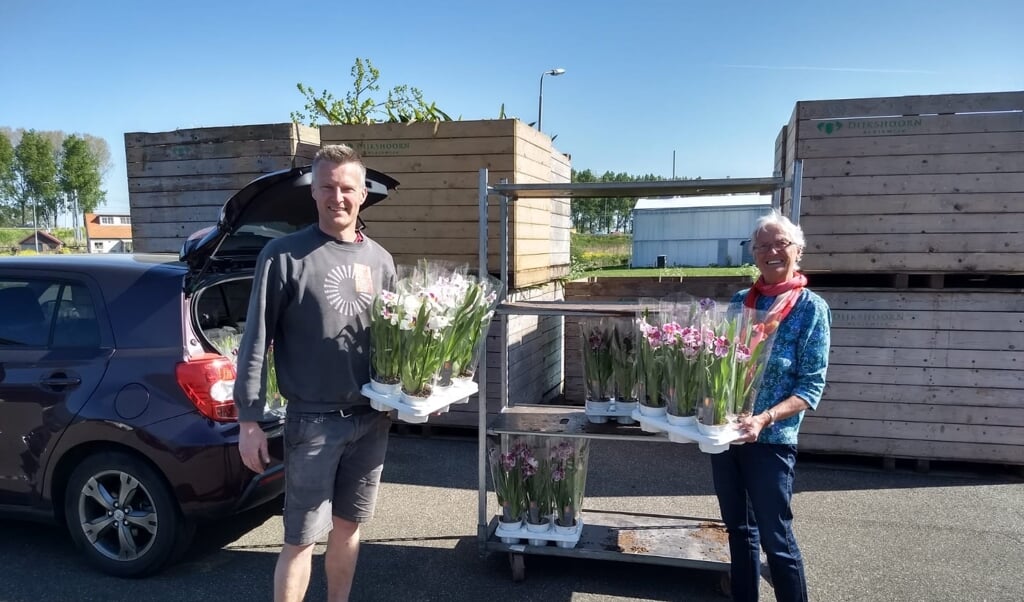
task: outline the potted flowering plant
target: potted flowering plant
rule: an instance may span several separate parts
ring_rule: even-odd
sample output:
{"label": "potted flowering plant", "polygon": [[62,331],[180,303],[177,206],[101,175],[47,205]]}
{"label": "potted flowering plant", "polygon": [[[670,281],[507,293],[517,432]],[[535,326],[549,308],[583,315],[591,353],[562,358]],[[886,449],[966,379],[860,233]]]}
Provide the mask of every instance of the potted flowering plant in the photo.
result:
{"label": "potted flowering plant", "polygon": [[583,350],[583,366],[585,377],[586,407],[588,411],[588,417],[591,422],[602,423],[607,421],[606,413],[613,397],[612,376],[612,355],[610,347],[611,341],[605,320],[593,318],[583,318],[580,322]]}
{"label": "potted flowering plant", "polygon": [[551,487],[556,519],[555,528],[572,528],[576,526],[583,500],[586,478],[586,467],[589,449],[586,439],[559,439],[550,447],[550,467]]}
{"label": "potted flowering plant", "polygon": [[637,401],[637,356],[636,333],[626,319],[619,319],[614,321],[611,328],[610,343],[612,378],[615,398],[620,404],[624,402],[628,403]]}
{"label": "potted flowering plant", "polygon": [[637,365],[640,389],[638,395],[641,413],[652,416],[663,416],[666,412],[666,406],[664,396],[666,365],[663,332],[661,327],[650,323],[648,312],[644,310],[642,317],[637,320],[640,332],[640,339]]}
{"label": "potted flowering plant", "polygon": [[516,440],[506,449],[493,444],[489,449],[488,455],[492,481],[499,506],[502,512],[500,519],[506,526],[517,527],[521,524],[526,508],[526,497],[523,470],[524,466],[523,457],[527,446],[520,440]]}
{"label": "potted flowering plant", "polygon": [[382,394],[396,394],[401,387],[401,353],[400,349],[401,335],[401,318],[400,311],[402,307],[399,296],[394,292],[385,290],[375,296],[371,309],[371,387]]}
{"label": "potted flowering plant", "polygon": [[457,319],[460,325],[460,332],[455,335],[451,350],[452,372],[457,378],[470,379],[474,376],[482,342],[490,325],[499,296],[501,283],[487,274],[482,278],[470,276]]}
{"label": "potted flowering plant", "polygon": [[663,326],[663,332],[666,369],[665,373],[666,389],[666,402],[669,423],[678,424],[689,423],[695,420],[694,415],[698,398],[702,391],[703,354],[704,346],[699,328],[692,325],[683,326],[676,322],[671,322]]}
{"label": "potted flowering plant", "polygon": [[546,438],[533,437],[522,452],[521,460],[523,464],[522,469],[526,502],[526,517],[527,525],[544,525],[542,530],[546,530],[549,524],[552,511],[551,505],[550,468]]}
{"label": "potted flowering plant", "polygon": [[427,288],[401,296],[402,309],[399,323],[400,373],[403,399],[411,403],[429,396],[432,391],[432,382],[441,364],[440,347],[440,336],[450,320],[438,305]]}
{"label": "potted flowering plant", "polygon": [[706,379],[704,397],[698,410],[698,428],[707,433],[713,433],[729,425],[741,414],[750,411],[768,360],[773,339],[767,332],[761,316],[751,310],[745,309],[725,315],[718,320],[715,329],[704,329]]}

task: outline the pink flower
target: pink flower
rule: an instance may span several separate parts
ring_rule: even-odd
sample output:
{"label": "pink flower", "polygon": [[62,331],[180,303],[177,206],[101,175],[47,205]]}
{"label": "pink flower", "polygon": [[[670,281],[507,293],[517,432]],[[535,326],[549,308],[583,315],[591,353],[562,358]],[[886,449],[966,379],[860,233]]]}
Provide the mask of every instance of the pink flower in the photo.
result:
{"label": "pink flower", "polygon": [[737,343],[736,348],[736,360],[739,362],[745,362],[749,360],[751,356],[750,348],[746,345],[741,343]]}
{"label": "pink flower", "polygon": [[716,357],[723,358],[727,356],[729,352],[729,342],[725,336],[718,336],[713,341],[713,352]]}

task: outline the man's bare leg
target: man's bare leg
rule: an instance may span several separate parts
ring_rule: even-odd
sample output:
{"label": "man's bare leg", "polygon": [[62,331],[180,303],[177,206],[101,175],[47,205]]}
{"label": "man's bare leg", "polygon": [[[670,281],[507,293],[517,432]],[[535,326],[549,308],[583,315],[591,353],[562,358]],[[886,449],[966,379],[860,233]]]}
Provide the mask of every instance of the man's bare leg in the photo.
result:
{"label": "man's bare leg", "polygon": [[314,544],[302,546],[284,544],[276,564],[274,576],[274,602],[300,602],[304,599],[310,579]]}
{"label": "man's bare leg", "polygon": [[328,584],[328,602],[347,602],[351,591],[358,555],[360,538],[359,523],[352,522],[335,516],[333,520],[333,528],[329,535],[325,560],[325,566]]}

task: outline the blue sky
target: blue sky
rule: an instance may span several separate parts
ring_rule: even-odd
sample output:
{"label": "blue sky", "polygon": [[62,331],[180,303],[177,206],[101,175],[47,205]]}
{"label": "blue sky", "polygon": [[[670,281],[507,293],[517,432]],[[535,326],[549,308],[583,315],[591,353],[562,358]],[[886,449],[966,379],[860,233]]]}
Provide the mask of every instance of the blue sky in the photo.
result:
{"label": "blue sky", "polygon": [[305,102],[294,86],[298,81],[343,96],[351,84],[349,70],[356,57],[370,58],[381,71],[383,90],[402,83],[415,86],[447,113],[467,119],[496,118],[503,103],[507,115],[535,122],[540,73],[559,66],[566,75],[545,79],[543,125],[561,151],[572,154],[574,168],[671,176],[673,150],[678,177],[757,177],[771,175],[774,139],[799,100],[1024,89],[1024,2],[1013,0],[946,2],[911,0],[870,1],[612,1],[426,2],[317,3],[204,1],[4,0],[0,3],[0,126],[87,133],[107,139],[114,164],[105,181],[109,211],[128,210],[123,133],[180,128],[286,122]]}

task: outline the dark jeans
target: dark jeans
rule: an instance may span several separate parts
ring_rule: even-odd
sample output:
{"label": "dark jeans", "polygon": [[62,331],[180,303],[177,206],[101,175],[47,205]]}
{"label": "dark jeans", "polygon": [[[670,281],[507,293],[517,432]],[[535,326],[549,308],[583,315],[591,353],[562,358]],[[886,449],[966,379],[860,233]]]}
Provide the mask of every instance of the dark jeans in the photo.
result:
{"label": "dark jeans", "polygon": [[796,454],[796,445],[749,443],[731,447],[724,453],[711,455],[713,479],[722,517],[729,535],[731,559],[731,581],[733,601],[758,601],[760,570],[759,545],[764,547],[777,600],[781,602],[808,600],[803,560],[792,530],[791,502]]}

